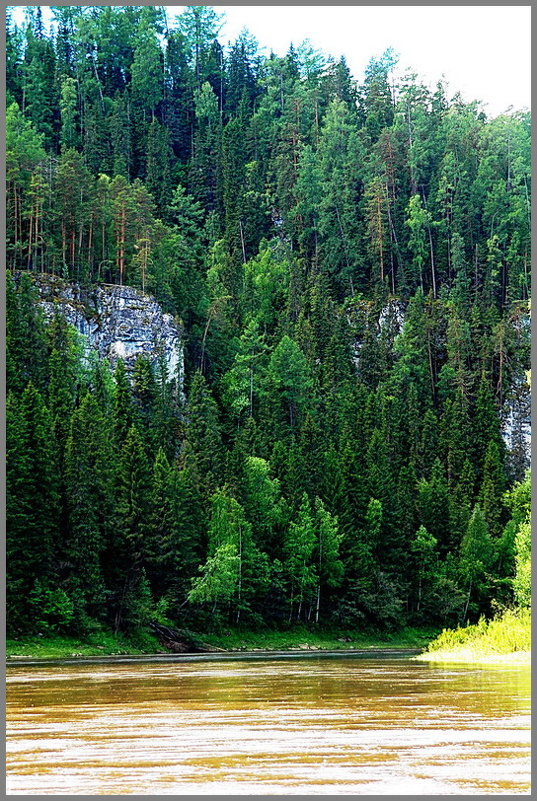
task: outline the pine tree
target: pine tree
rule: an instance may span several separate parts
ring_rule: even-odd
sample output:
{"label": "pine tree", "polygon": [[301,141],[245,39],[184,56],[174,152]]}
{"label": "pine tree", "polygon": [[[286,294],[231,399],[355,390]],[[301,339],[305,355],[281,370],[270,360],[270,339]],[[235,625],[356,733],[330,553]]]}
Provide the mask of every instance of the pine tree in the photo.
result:
{"label": "pine tree", "polygon": [[104,613],[105,589],[102,568],[102,555],[109,543],[114,505],[113,494],[114,459],[107,422],[97,400],[87,393],[72,416],[65,456],[65,477],[68,514],[68,534],[64,556],[69,566],[69,574],[75,577],[83,599],[85,610],[92,616],[102,618]]}
{"label": "pine tree", "polygon": [[133,564],[145,562],[152,549],[153,543],[148,539],[151,508],[151,488],[149,464],[142,439],[137,429],[133,425],[129,430],[121,452],[118,477],[118,494],[116,512],[118,520],[118,527],[129,561]]}
{"label": "pine tree", "polygon": [[53,578],[56,566],[55,561],[59,538],[60,506],[58,479],[59,471],[50,415],[38,390],[29,382],[19,401],[10,396],[7,450],[7,523],[8,535],[6,545],[10,591],[8,606],[10,613],[9,626],[17,628],[29,627],[33,624],[29,619],[28,595],[35,581],[39,580],[48,584]]}
{"label": "pine tree", "polygon": [[146,111],[150,111],[153,121],[156,109],[162,98],[163,77],[162,60],[162,55],[152,17],[153,8],[142,8],[134,46],[134,57],[131,67],[131,78],[133,99],[140,107],[144,116]]}
{"label": "pine tree", "polygon": [[169,584],[170,592],[175,599],[177,611],[181,608],[191,587],[191,579],[194,575],[206,552],[207,538],[207,516],[205,508],[205,500],[198,490],[188,470],[181,470],[175,463],[170,478],[171,520],[172,526],[169,544],[169,550],[164,552],[163,557],[170,566]]}
{"label": "pine tree", "polygon": [[186,411],[185,439],[182,451],[182,460],[202,494],[206,495],[211,493],[216,487],[222,476],[222,448],[218,410],[206,381],[199,370],[194,376],[190,389]]}
{"label": "pine tree", "polygon": [[494,550],[487,524],[480,507],[476,505],[473,510],[466,532],[461,542],[460,555],[460,571],[467,590],[467,596],[462,618],[464,623],[470,608],[470,600],[474,598],[474,612],[483,611],[483,603],[487,600],[490,589],[490,578],[489,573],[494,557]]}
{"label": "pine tree", "polygon": [[452,542],[449,519],[449,494],[443,466],[440,460],[436,459],[432,468],[430,481],[420,481],[418,489],[418,502],[421,523],[436,540],[441,554],[444,555],[451,547]]}
{"label": "pine tree", "polygon": [[503,505],[502,501],[505,490],[505,474],[496,442],[492,441],[488,446],[485,458],[483,473],[483,479],[479,496],[479,502],[492,537],[498,536],[501,531],[503,519]]}
{"label": "pine tree", "polygon": [[116,632],[129,626],[138,615],[137,608],[142,593],[147,591],[146,565],[150,561],[153,544],[149,539],[151,532],[150,524],[151,516],[151,474],[148,460],[142,439],[137,429],[133,425],[129,430],[120,454],[117,475],[116,503],[114,513],[115,530],[110,549],[115,553],[117,562],[108,565],[108,580],[114,587],[115,593],[111,600],[111,607],[114,617],[114,628]]}
{"label": "pine tree", "polygon": [[126,440],[128,433],[136,419],[135,409],[129,380],[126,373],[124,360],[118,358],[114,374],[115,383],[114,398],[114,430],[116,446],[120,452]]}
{"label": "pine tree", "polygon": [[268,379],[275,394],[274,400],[278,399],[280,403],[286,410],[286,420],[292,431],[297,425],[300,411],[304,409],[308,401],[308,393],[312,385],[312,381],[309,368],[304,355],[300,349],[291,338],[285,335],[274,350],[270,359],[268,370]]}
{"label": "pine tree", "polygon": [[61,86],[61,95],[60,108],[61,120],[60,145],[62,149],[73,149],[77,147],[79,141],[77,127],[77,100],[76,83],[74,78],[68,76],[63,79]]}
{"label": "pine tree", "polygon": [[173,587],[176,583],[174,551],[178,544],[174,537],[174,524],[171,477],[171,469],[164,450],[159,449],[154,460],[151,486],[150,491],[150,508],[148,512],[148,552],[147,557],[149,580],[156,597],[161,597],[169,587]]}
{"label": "pine tree", "polygon": [[418,530],[410,546],[414,570],[417,581],[417,587],[415,591],[415,610],[418,615],[422,611],[422,607],[426,604],[427,596],[427,590],[430,590],[430,586],[436,574],[437,553],[436,549],[437,543],[436,539],[428,532],[426,528],[422,525]]}
{"label": "pine tree", "polygon": [[6,341],[8,352],[7,389],[20,394],[30,381],[39,389],[44,389],[46,384],[47,346],[43,316],[41,310],[36,303],[36,291],[28,274],[22,273],[17,288],[11,276],[7,276],[6,307]]}

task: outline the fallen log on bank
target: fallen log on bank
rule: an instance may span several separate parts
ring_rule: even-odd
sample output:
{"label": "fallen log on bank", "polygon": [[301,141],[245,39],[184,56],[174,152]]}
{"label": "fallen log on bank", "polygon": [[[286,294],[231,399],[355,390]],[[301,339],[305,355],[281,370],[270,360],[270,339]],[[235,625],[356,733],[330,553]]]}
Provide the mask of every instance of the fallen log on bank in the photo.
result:
{"label": "fallen log on bank", "polygon": [[161,645],[174,653],[197,653],[226,652],[226,649],[213,646],[202,641],[189,631],[182,629],[181,630],[162,625],[152,620],[149,625],[152,630],[156,635]]}

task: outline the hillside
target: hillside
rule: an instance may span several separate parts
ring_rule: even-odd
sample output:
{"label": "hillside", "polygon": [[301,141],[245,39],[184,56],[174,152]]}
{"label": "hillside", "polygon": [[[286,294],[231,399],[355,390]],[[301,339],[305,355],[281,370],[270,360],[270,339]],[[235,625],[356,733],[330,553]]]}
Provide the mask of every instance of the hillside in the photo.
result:
{"label": "hillside", "polygon": [[448,97],[441,82],[432,93],[412,74],[393,85],[393,52],[372,59],[362,80],[355,80],[345,65],[302,44],[283,57],[263,57],[247,32],[225,50],[219,42],[217,16],[209,6],[187,7],[174,29],[166,26],[159,7],[95,7],[54,7],[55,26],[45,31],[38,7],[31,9],[24,30],[8,24],[7,71],[7,404],[8,630],[12,635],[49,631],[82,636],[102,626],[131,634],[155,619],[197,631],[219,633],[229,625],[284,627],[299,624],[393,631],[405,626],[452,626],[521,602],[520,583],[530,561],[525,525],[529,509],[530,117],[523,111],[489,120],[478,104]]}

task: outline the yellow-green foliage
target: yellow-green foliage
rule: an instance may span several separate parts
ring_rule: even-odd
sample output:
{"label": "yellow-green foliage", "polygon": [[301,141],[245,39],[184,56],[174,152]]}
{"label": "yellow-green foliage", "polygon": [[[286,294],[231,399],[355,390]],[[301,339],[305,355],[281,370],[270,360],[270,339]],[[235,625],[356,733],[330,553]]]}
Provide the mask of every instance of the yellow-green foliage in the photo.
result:
{"label": "yellow-green foliage", "polygon": [[476,624],[458,628],[453,630],[445,629],[428,645],[427,652],[446,651],[470,650],[485,654],[505,654],[520,651],[529,651],[531,647],[531,612],[527,609],[522,609],[515,611],[507,611],[495,618],[488,621],[483,617]]}
{"label": "yellow-green foliage", "polygon": [[517,531],[515,539],[515,544],[516,552],[515,556],[516,566],[516,573],[513,584],[516,600],[519,606],[524,607],[531,607],[531,531],[530,516],[528,515],[527,520],[521,525]]}

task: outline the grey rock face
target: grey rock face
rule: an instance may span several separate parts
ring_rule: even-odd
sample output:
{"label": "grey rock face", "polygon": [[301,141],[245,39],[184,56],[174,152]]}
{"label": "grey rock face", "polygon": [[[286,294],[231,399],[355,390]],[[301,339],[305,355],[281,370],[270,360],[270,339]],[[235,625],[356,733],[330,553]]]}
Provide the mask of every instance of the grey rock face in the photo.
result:
{"label": "grey rock face", "polygon": [[508,450],[508,467],[512,478],[519,481],[524,477],[524,473],[530,467],[531,441],[531,395],[529,386],[526,381],[524,376],[520,375],[515,378],[512,387],[503,409],[502,420],[502,435]]}
{"label": "grey rock face", "polygon": [[[368,341],[377,341],[382,337],[391,352],[396,338],[402,332],[405,319],[405,305],[397,298],[392,296],[380,310],[369,301],[360,300],[347,310],[348,320],[354,332],[352,355],[358,376],[367,362],[368,350],[367,345]],[[530,464],[531,440],[531,396],[524,372],[514,377],[501,411],[502,435],[508,451],[508,469],[512,479],[521,480]],[[530,318],[527,312],[514,317],[510,323],[521,333],[529,336]]]}
{"label": "grey rock face", "polygon": [[[507,467],[511,478],[518,481],[522,480],[526,470],[530,467],[531,447],[531,391],[525,369],[520,365],[511,380],[511,384],[505,398],[501,414],[502,430],[502,435],[508,451]],[[512,316],[510,321],[515,333],[521,341],[526,341],[528,348],[531,335],[531,316],[527,307]]]}
{"label": "grey rock face", "polygon": [[56,308],[86,339],[88,348],[95,350],[114,367],[119,357],[123,359],[127,370],[132,370],[137,356],[141,354],[154,363],[163,355],[168,372],[168,378],[176,380],[178,389],[182,390],[184,361],[181,330],[170,314],[164,313],[154,298],[132,287],[115,285],[104,285],[87,289],[77,284],[47,275],[35,275],[33,281],[40,294],[39,302],[47,318],[51,318]]}
{"label": "grey rock face", "polygon": [[348,320],[355,333],[352,351],[353,359],[356,369],[360,370],[361,351],[367,338],[372,337],[376,339],[383,335],[392,346],[396,336],[401,333],[405,318],[405,305],[398,299],[394,297],[388,299],[387,304],[379,310],[374,308],[372,303],[368,301],[361,301],[348,311]]}

